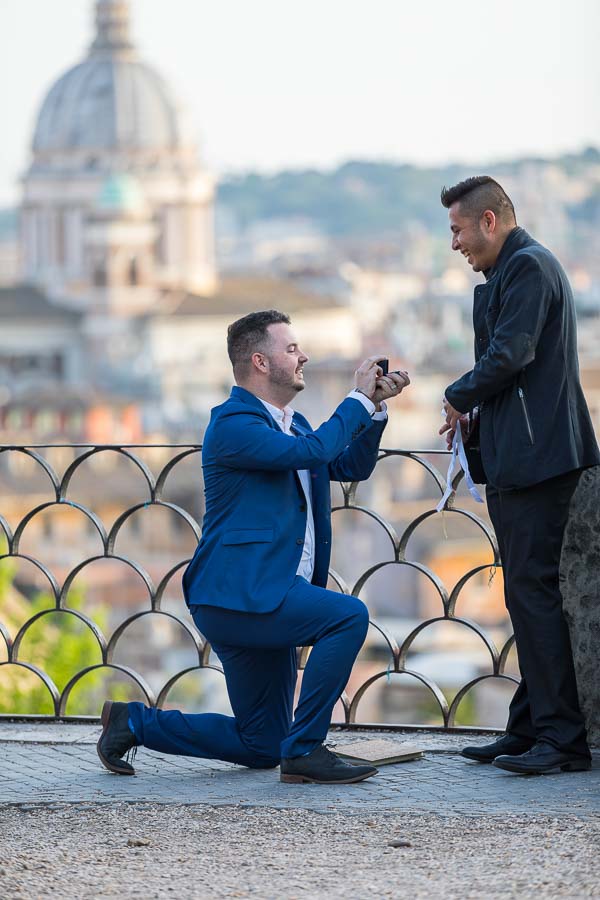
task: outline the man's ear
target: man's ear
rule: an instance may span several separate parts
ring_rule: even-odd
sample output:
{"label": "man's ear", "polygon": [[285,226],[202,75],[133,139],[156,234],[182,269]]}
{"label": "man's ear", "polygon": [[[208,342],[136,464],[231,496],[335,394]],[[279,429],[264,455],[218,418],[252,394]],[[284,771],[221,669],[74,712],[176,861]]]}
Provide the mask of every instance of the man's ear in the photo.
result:
{"label": "man's ear", "polygon": [[261,353],[257,352],[252,354],[251,361],[253,368],[264,374],[268,373],[268,359]]}
{"label": "man's ear", "polygon": [[482,216],[481,221],[482,227],[484,231],[488,234],[494,234],[496,230],[497,222],[495,214],[492,210],[485,210]]}

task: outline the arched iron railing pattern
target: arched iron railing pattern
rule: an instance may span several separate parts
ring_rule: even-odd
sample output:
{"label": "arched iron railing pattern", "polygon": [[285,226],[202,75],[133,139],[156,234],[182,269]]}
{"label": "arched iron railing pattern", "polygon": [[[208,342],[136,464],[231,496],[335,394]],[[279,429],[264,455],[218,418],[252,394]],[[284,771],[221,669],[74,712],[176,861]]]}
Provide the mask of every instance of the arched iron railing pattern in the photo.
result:
{"label": "arched iron railing pattern", "polygon": [[[199,669],[223,672],[211,657],[211,646],[192,626],[182,607],[182,617],[160,608],[167,584],[187,565],[188,558],[180,560],[156,583],[140,563],[116,551],[117,537],[127,522],[138,510],[152,506],[166,508],[188,525],[197,540],[201,538],[201,524],[184,508],[163,498],[170,473],[185,459],[201,453],[201,445],[52,445],[68,447],[76,456],[61,475],[43,454],[51,445],[19,446],[0,445],[0,462],[5,454],[23,454],[37,465],[47,482],[51,498],[28,510],[13,530],[3,512],[0,499],[0,540],[4,534],[6,550],[0,557],[27,560],[45,576],[54,605],[31,616],[12,637],[0,611],[0,650],[5,645],[4,660],[0,659],[0,666],[13,665],[34,674],[45,687],[51,700],[54,718],[68,719],[67,705],[74,688],[91,672],[101,669],[113,670],[127,676],[138,688],[148,704],[161,706],[168,702],[170,692],[182,677]],[[357,484],[342,484],[343,504],[333,505],[332,512],[350,509],[369,517],[386,535],[390,549],[390,558],[372,565],[350,586],[337,571],[330,570],[331,580],[340,592],[360,596],[369,580],[384,567],[392,565],[412,568],[428,579],[439,598],[441,614],[419,622],[400,643],[380,622],[373,618],[370,625],[383,639],[389,653],[390,665],[369,675],[349,697],[345,692],[340,699],[347,725],[361,725],[359,703],[371,686],[383,678],[408,674],[426,688],[437,705],[444,727],[453,729],[459,704],[475,686],[489,679],[517,681],[504,670],[515,638],[509,636],[499,649],[478,622],[456,615],[456,602],[471,578],[483,570],[500,565],[495,535],[485,521],[470,511],[455,507],[453,494],[444,508],[453,514],[465,517],[482,532],[490,547],[490,562],[465,571],[450,591],[435,573],[424,564],[406,556],[408,541],[417,528],[428,519],[439,514],[434,507],[419,514],[400,533],[375,510],[356,502]],[[459,623],[475,634],[489,655],[489,670],[461,685],[451,702],[433,679],[407,666],[407,656],[418,635],[431,624],[448,621]],[[127,617],[108,636],[87,613],[67,607],[68,593],[78,575],[90,564],[101,559],[118,560],[135,570],[148,592],[148,608]],[[129,626],[145,616],[165,616],[179,624],[190,638],[197,661],[170,676],[159,690],[154,690],[142,674],[127,664],[114,662],[115,649]],[[102,662],[85,666],[75,673],[61,690],[42,668],[20,657],[21,644],[34,623],[58,611],[74,616],[88,628],[98,645]],[[70,571],[61,584],[49,567],[40,560],[21,551],[21,541],[28,524],[47,508],[66,505],[79,510],[100,538],[102,553],[82,558]],[[107,525],[92,508],[70,496],[73,478],[86,461],[106,451],[117,453],[131,462],[141,475],[147,494],[122,512],[111,525]],[[425,456],[446,456],[445,451],[381,450],[378,462],[394,457],[409,459],[423,467],[441,497],[446,489],[445,477]],[[174,454],[155,475],[139,455],[140,450],[166,448]],[[299,666],[304,668],[310,648],[299,648]],[[452,487],[458,488],[460,476]]]}

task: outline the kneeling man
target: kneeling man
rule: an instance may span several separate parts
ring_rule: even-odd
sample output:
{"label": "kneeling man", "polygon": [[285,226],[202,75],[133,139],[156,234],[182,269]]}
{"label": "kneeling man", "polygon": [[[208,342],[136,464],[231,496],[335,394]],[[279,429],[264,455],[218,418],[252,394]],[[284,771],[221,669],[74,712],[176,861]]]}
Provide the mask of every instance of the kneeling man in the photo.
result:
{"label": "kneeling man", "polygon": [[[307,420],[288,405],[304,387],[304,366],[309,359],[301,349],[287,315],[271,310],[249,314],[228,327],[228,349],[236,383],[228,400],[213,410],[202,450],[206,508],[201,541],[183,579],[186,600],[197,627],[210,642],[222,663],[234,717],[155,709],[139,703],[106,702],[102,712],[103,731],[97,746],[101,762],[114,773],[132,775],[135,769],[121,757],[138,744],[161,752],[223,760],[254,768],[281,767],[281,781],[299,783],[353,783],[377,774],[375,767],[345,764],[324,746],[332,711],[348,680],[354,662],[366,636],[369,620],[367,608],[358,598],[326,590],[331,548],[330,481],[366,480],[373,471],[387,417],[384,400],[397,396],[410,381],[405,371],[383,377],[377,356],[367,359],[355,372],[355,386],[326,422],[313,431]],[[296,646],[312,645],[295,714],[292,709],[297,672]]]}

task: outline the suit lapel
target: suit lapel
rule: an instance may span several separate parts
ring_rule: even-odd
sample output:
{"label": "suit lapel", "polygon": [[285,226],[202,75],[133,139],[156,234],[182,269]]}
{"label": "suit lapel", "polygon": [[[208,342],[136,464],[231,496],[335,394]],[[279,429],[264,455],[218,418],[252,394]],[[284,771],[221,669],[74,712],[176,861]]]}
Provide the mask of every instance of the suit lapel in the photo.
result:
{"label": "suit lapel", "polygon": [[290,427],[290,431],[297,436],[305,436],[308,432],[300,423],[294,414]]}
{"label": "suit lapel", "polygon": [[236,385],[232,388],[229,400],[236,400],[244,402],[249,406],[264,414],[268,417],[269,426],[280,431],[280,427],[270,412],[261,400],[249,391]]}
{"label": "suit lapel", "polygon": [[[326,466],[320,466],[309,471],[311,478],[311,487],[313,514],[316,523],[317,514],[321,512],[323,504],[329,504],[329,478]],[[305,436],[311,432],[311,429],[305,427],[294,415],[291,426],[291,431],[298,436]]]}
{"label": "suit lapel", "polygon": [[[307,433],[305,429],[303,429],[295,419],[293,416],[290,426],[291,433],[296,436],[303,436]],[[297,471],[294,470],[293,474],[298,492],[301,500],[304,501],[305,497],[304,491]]]}

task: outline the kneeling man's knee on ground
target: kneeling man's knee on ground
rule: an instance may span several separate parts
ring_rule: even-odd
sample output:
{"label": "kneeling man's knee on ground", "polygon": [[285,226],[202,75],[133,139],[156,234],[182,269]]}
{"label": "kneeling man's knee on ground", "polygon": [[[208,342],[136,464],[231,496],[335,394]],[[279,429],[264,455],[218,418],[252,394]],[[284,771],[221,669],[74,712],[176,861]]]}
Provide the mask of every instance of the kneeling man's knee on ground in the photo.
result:
{"label": "kneeling man's knee on ground", "polygon": [[281,741],[285,738],[285,733],[281,732],[278,729],[276,733],[259,735],[255,734],[241,733],[240,736],[248,752],[248,759],[245,764],[250,768],[261,769],[272,769],[279,765],[281,757]]}

